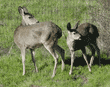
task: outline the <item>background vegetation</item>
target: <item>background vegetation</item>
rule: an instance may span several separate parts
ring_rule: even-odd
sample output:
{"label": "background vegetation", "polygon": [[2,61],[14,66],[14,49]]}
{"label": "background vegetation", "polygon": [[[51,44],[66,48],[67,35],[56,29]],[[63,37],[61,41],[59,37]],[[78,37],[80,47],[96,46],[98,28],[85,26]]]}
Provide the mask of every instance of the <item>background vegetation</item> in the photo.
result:
{"label": "background vegetation", "polygon": [[[110,9],[109,4],[110,4],[109,0],[97,0],[41,0],[9,0],[0,0],[0,87],[109,87],[110,83],[110,64],[109,66],[110,61],[108,57],[110,52],[109,42],[110,36],[109,38],[110,32],[109,28],[110,20],[109,22],[110,16]],[[73,27],[78,20],[80,20],[82,24],[83,23],[85,22],[89,22],[96,25],[97,26],[99,30],[100,36],[98,39],[98,44],[101,50],[101,60],[102,66],[100,69],[98,66],[98,59],[96,54],[95,58],[94,63],[92,67],[92,73],[89,72],[86,63],[83,58],[82,55],[81,51],[77,51],[76,53],[76,57],[73,68],[73,74],[69,76],[70,64],[70,53],[66,43],[66,40],[64,35],[60,38],[58,43],[61,47],[65,49],[66,52],[65,57],[65,69],[62,73],[61,70],[61,58],[59,55],[58,65],[56,73],[56,77],[52,78],[51,77],[53,70],[54,65],[54,61],[53,57],[49,54],[45,48],[43,47],[36,49],[36,64],[38,68],[39,72],[35,74],[33,63],[31,59],[30,51],[26,49],[26,61],[25,65],[26,69],[26,73],[23,77],[22,74],[23,70],[22,69],[22,60],[20,55],[20,51],[16,45],[14,44],[13,37],[15,29],[20,25],[21,21],[21,17],[18,12],[18,6],[25,6],[31,14],[33,14],[35,18],[41,22],[46,21],[51,21],[58,25],[58,26],[62,28],[63,33],[67,36],[67,32],[66,27],[68,22],[72,22],[71,23]],[[90,60],[91,54],[89,50],[88,51],[88,60]]]}

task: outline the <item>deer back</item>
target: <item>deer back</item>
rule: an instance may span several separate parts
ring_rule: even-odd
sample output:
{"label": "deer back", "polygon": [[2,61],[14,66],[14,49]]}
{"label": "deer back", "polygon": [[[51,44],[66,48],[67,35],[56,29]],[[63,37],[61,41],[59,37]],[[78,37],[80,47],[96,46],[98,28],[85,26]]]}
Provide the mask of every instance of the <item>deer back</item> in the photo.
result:
{"label": "deer back", "polygon": [[86,35],[90,36],[91,39],[91,37],[94,38],[98,38],[99,35],[97,27],[95,25],[88,23],[84,23],[80,25],[77,29],[78,32],[83,36],[88,36]]}
{"label": "deer back", "polygon": [[17,47],[24,45],[25,45],[26,48],[30,48],[36,46],[36,45],[40,45],[45,43],[49,44],[50,42],[55,41],[55,40],[60,38],[62,35],[62,30],[55,24],[51,22],[40,22],[40,23],[27,26],[20,26],[17,28],[16,29],[14,33],[14,42],[20,46]]}

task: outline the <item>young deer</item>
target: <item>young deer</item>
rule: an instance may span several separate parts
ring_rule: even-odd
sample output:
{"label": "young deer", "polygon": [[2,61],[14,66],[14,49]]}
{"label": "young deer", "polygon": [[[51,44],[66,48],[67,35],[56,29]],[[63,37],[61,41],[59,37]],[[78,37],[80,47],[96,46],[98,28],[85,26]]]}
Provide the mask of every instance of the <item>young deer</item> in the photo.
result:
{"label": "young deer", "polygon": [[[100,50],[97,45],[96,39],[97,39],[99,35],[97,27],[95,25],[88,23],[84,23],[79,26],[78,27],[79,22],[79,20],[74,27],[75,28],[71,29],[71,25],[69,22],[67,25],[68,35],[67,40],[67,44],[70,50],[71,54],[71,66],[69,74],[72,74],[72,70],[75,57],[75,51],[81,49],[81,50],[83,54],[83,56],[88,66],[89,71],[91,72],[91,68],[90,68],[92,65],[94,59],[95,51],[96,49],[99,60],[99,66],[100,64]],[[91,61],[90,59],[90,64],[88,64],[86,53],[85,46],[86,46],[91,50],[92,54]]]}

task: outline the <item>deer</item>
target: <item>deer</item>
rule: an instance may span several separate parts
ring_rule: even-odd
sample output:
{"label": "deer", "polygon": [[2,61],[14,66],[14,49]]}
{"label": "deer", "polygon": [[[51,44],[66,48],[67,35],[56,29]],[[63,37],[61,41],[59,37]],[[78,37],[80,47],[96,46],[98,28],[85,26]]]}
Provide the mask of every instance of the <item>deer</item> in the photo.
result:
{"label": "deer", "polygon": [[[33,18],[33,19],[31,19],[32,17],[30,16],[33,16],[29,14],[25,8],[19,7],[18,6],[18,10],[20,14],[21,14],[23,19],[21,24],[15,29],[14,34],[14,41],[15,43],[21,51],[22,60],[23,68],[23,75],[25,75],[25,49],[30,49],[31,53],[32,60],[34,64],[35,70],[35,72],[38,72],[38,69],[35,62],[35,48],[41,48],[39,47],[44,46],[49,52],[53,57],[55,61],[55,63],[53,71],[52,78],[55,76],[56,72],[57,65],[58,61],[58,53],[57,55],[56,51],[61,55],[62,61],[62,72],[64,69],[64,65],[65,67],[64,62],[65,50],[58,45],[58,39],[61,38],[62,34],[62,31],[60,27],[54,23],[52,22],[40,22],[40,23]],[[29,20],[35,20],[34,22]],[[28,20],[30,21],[25,21]]]}
{"label": "deer", "polygon": [[[67,39],[67,44],[69,48],[71,55],[71,66],[70,70],[69,75],[71,75],[73,70],[73,65],[75,57],[75,51],[80,50],[81,50],[84,58],[87,64],[89,70],[91,73],[91,66],[92,66],[95,55],[95,51],[97,51],[97,53],[99,60],[99,67],[100,65],[100,58],[101,60],[100,55],[100,50],[97,44],[97,41],[96,41],[99,36],[99,33],[97,27],[95,25],[88,23],[84,23],[80,25],[79,24],[80,21],[78,21],[72,29],[71,26],[70,21],[67,25],[68,34]],[[90,61],[90,65],[87,60],[86,51],[85,47],[89,48],[92,53],[91,59]]]}

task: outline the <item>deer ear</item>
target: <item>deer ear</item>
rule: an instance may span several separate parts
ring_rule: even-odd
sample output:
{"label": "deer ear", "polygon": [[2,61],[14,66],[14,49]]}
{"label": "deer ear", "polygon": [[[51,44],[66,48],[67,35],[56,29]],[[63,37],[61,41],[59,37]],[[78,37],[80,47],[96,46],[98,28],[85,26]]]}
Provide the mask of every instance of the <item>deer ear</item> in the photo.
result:
{"label": "deer ear", "polygon": [[18,11],[21,16],[21,11],[22,7],[20,6],[19,5],[18,10]]}
{"label": "deer ear", "polygon": [[73,29],[77,29],[80,21],[78,21],[74,27],[73,28]]}
{"label": "deer ear", "polygon": [[24,10],[22,8],[20,11],[21,16],[23,17],[24,15]]}
{"label": "deer ear", "polygon": [[25,13],[29,13],[28,12],[27,8],[23,6],[23,9]]}
{"label": "deer ear", "polygon": [[71,31],[69,30],[71,30],[71,26],[70,21],[67,25],[67,30]]}

